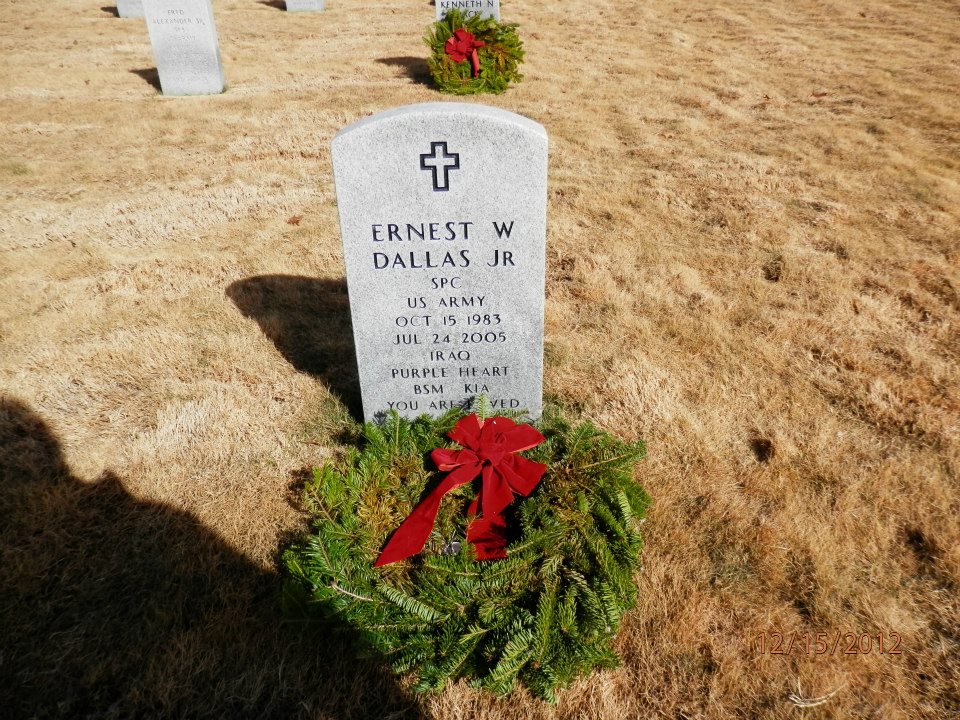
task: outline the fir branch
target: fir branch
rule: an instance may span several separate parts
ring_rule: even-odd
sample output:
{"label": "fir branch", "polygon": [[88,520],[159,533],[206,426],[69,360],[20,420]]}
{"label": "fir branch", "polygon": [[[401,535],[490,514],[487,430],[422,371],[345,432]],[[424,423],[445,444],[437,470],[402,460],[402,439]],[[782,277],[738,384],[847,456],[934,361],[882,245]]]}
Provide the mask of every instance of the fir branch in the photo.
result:
{"label": "fir branch", "polygon": [[376,602],[371,598],[367,598],[351,592],[341,587],[334,582],[329,585],[330,588],[340,593],[356,599],[367,602]]}

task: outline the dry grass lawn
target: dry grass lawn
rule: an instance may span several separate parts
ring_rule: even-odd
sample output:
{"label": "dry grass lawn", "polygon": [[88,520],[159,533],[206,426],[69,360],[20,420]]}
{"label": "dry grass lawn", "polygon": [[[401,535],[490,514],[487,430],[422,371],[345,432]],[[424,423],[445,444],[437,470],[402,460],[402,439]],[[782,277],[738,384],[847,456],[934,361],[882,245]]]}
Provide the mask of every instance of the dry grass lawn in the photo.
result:
{"label": "dry grass lawn", "polygon": [[[550,134],[546,389],[548,397],[624,438],[646,438],[651,454],[637,474],[653,497],[639,604],[619,638],[623,667],[580,680],[551,708],[521,692],[496,700],[460,684],[425,698],[327,638],[278,627],[276,549],[302,522],[291,487],[302,472],[336,452],[336,431],[358,396],[329,155],[330,138],[345,124],[387,107],[443,99],[426,82],[422,34],[434,11],[425,0],[371,7],[353,0],[330,0],[323,14],[287,14],[270,1],[213,0],[229,90],[219,97],[165,98],[153,87],[152,54],[143,21],[116,19],[107,2],[0,0],[0,689],[4,717],[605,718],[956,718],[960,711],[960,8],[955,0],[645,0],[502,1],[504,19],[519,22],[527,51],[524,83],[487,102],[542,122]],[[806,654],[801,637],[872,633],[872,652]],[[799,634],[792,654],[759,654],[759,634]]]}

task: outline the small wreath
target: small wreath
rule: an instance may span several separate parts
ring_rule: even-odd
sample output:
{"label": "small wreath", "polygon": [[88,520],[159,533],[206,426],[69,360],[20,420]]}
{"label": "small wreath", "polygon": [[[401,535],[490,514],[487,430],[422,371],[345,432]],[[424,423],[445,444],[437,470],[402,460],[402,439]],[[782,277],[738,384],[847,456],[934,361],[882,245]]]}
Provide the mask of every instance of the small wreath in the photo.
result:
{"label": "small wreath", "polygon": [[[587,423],[572,427],[554,411],[533,427],[500,416],[491,418],[481,398],[476,415],[454,410],[439,418],[402,419],[393,412],[382,425],[366,424],[360,429],[365,446],[316,471],[305,487],[304,502],[312,517],[312,531],[284,552],[286,611],[298,620],[322,620],[356,641],[362,654],[386,660],[396,673],[417,672],[417,691],[443,688],[447,681],[462,678],[497,694],[507,694],[519,680],[539,697],[555,703],[557,691],[582,672],[618,664],[612,644],[624,612],[636,603],[635,573],[640,570],[641,526],[650,499],[633,478],[634,464],[646,454],[643,442],[625,443]],[[413,547],[402,536],[421,508],[430,504],[434,516]],[[505,478],[523,489],[506,506],[495,504],[486,494]],[[483,465],[483,478],[470,481],[462,469],[471,462]],[[489,464],[507,466],[499,481]],[[386,560],[396,543],[407,547]],[[431,455],[440,472],[424,460]]]}
{"label": "small wreath", "polygon": [[517,33],[518,25],[499,23],[495,19],[478,15],[465,16],[460,10],[452,9],[444,17],[428,28],[424,41],[432,50],[428,65],[435,83],[444,92],[460,95],[476,94],[485,92],[499,94],[506,90],[510,82],[518,82],[523,78],[517,68],[524,58],[524,49]]}

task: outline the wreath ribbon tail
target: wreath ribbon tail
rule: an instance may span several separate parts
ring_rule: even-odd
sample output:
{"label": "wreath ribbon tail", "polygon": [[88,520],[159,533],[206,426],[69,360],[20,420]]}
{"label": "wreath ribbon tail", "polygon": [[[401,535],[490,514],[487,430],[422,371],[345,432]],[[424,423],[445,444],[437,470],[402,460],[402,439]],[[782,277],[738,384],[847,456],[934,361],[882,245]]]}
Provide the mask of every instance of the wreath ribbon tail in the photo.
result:
{"label": "wreath ribbon tail", "polygon": [[471,51],[470,59],[472,67],[472,74],[474,78],[478,77],[480,68],[479,61],[478,53],[476,47]]}
{"label": "wreath ribbon tail", "polygon": [[466,538],[475,548],[477,560],[495,560],[507,558],[506,546],[507,542],[507,520],[502,514],[493,515],[476,518],[468,525]]}
{"label": "wreath ribbon tail", "polygon": [[446,493],[472,480],[480,471],[479,465],[470,464],[458,467],[447,475],[427,497],[423,499],[397,529],[386,544],[373,567],[378,567],[402,560],[420,552],[426,543],[433,529],[441,500]]}

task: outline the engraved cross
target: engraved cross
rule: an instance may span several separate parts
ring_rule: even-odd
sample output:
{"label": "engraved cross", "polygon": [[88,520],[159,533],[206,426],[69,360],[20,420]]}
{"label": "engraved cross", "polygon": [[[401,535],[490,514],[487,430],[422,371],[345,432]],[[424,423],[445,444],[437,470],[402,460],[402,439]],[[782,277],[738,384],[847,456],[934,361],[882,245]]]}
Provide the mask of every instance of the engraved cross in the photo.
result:
{"label": "engraved cross", "polygon": [[449,191],[449,171],[459,169],[459,153],[448,153],[446,141],[431,142],[431,153],[420,154],[420,166],[422,170],[432,170],[433,191]]}

